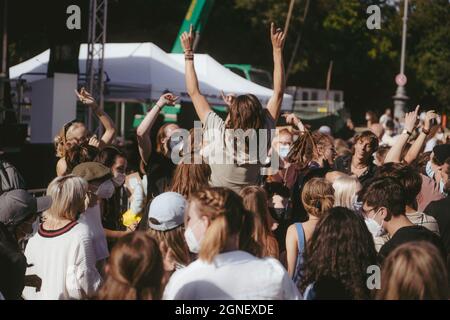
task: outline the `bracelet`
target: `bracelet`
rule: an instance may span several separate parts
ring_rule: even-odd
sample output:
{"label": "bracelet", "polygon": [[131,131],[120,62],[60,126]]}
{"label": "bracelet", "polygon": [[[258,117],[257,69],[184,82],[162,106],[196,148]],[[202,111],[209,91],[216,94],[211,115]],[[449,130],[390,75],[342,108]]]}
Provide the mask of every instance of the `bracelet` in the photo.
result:
{"label": "bracelet", "polygon": [[427,135],[430,133],[430,129],[426,130],[428,129],[422,128],[422,132]]}
{"label": "bracelet", "polygon": [[193,56],[189,56],[185,55],[185,60],[192,60],[190,61],[194,60],[194,56],[192,55]]}

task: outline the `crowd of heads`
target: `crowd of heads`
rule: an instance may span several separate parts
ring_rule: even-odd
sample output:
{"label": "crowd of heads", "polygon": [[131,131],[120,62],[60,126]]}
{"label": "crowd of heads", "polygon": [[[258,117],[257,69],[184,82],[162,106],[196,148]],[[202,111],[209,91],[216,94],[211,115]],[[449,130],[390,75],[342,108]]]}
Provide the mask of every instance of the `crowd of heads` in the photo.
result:
{"label": "crowd of heads", "polygon": [[[45,196],[33,197],[26,191],[23,179],[14,167],[2,159],[0,166],[0,259],[6,271],[0,278],[0,298],[12,299],[240,299],[449,299],[450,206],[449,199],[450,145],[440,133],[445,129],[431,110],[421,117],[417,110],[395,118],[389,108],[379,119],[374,112],[366,112],[367,127],[357,129],[350,118],[340,130],[323,127],[315,128],[305,124],[294,114],[284,115],[287,125],[277,128],[283,94],[282,49],[285,34],[271,25],[271,39],[274,50],[274,94],[265,109],[257,97],[250,94],[225,97],[229,115],[224,120],[215,114],[198,88],[193,61],[192,32],[181,35],[185,52],[187,89],[203,127],[200,143],[193,137],[194,129],[187,141],[172,138],[181,128],[175,123],[165,124],[156,131],[152,129],[162,106],[174,104],[177,98],[170,93],[164,94],[147,114],[136,131],[137,148],[131,152],[140,155],[139,166],[129,166],[129,160],[134,156],[116,145],[114,124],[84,90],[79,96],[81,101],[91,106],[106,129],[101,139],[90,133],[82,122],[72,121],[63,126],[55,141],[58,176],[48,185]],[[267,162],[222,164],[211,161],[206,150],[212,146],[228,152],[227,130],[262,130],[275,129],[276,137],[270,137]],[[280,166],[264,175],[260,168],[269,166],[275,156]],[[175,149],[182,160],[175,164],[171,157]],[[203,134],[211,129],[217,130],[218,136]],[[201,158],[199,162],[188,161],[193,157]]]}

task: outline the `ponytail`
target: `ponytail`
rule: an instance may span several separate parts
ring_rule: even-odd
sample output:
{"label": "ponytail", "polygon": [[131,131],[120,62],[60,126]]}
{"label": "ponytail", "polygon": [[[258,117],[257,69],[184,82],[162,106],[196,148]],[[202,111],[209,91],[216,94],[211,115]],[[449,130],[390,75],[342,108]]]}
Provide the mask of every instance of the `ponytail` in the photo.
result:
{"label": "ponytail", "polygon": [[250,211],[244,209],[242,220],[242,226],[239,235],[239,249],[250,253],[258,257],[262,257],[263,253],[263,249],[259,243],[255,241],[255,239],[253,236],[255,229],[255,219],[254,214]]}
{"label": "ponytail", "polygon": [[225,215],[220,215],[215,218],[212,221],[206,232],[202,242],[201,248],[199,254],[199,258],[208,262],[212,262],[213,258],[221,252],[222,252],[226,245],[228,238],[228,228],[226,219]]}

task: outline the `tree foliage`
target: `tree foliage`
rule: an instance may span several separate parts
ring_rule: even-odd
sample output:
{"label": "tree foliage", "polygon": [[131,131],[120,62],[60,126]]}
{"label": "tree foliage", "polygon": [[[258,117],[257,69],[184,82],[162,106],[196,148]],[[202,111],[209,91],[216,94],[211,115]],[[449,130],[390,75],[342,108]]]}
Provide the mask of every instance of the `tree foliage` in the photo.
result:
{"label": "tree foliage", "polygon": [[[306,21],[302,20],[306,0],[296,0],[293,15],[285,48],[285,62],[289,62],[298,33],[302,33],[299,50],[296,56],[288,85],[324,88],[329,61],[333,60],[332,88],[344,90],[346,105],[354,116],[361,117],[366,109],[380,110],[393,105],[392,100],[396,88],[394,77],[399,72],[403,6],[403,1],[363,0],[311,0]],[[408,27],[406,64],[405,72],[408,78],[407,93],[410,98],[408,105],[412,107],[417,104],[442,110],[450,107],[450,4],[448,0],[410,0]],[[285,22],[290,0],[216,0],[199,44],[199,51],[208,53],[222,63],[248,63],[271,70],[272,61],[269,37],[269,24],[272,20],[282,27]],[[108,41],[115,42],[152,41],[169,52],[191,0],[131,0],[127,1],[109,0]],[[24,60],[48,47],[48,34],[58,32],[50,22],[53,14],[66,14],[50,10],[39,1],[34,2],[19,0],[12,2],[10,29],[10,57],[11,65]],[[382,17],[381,30],[369,30],[366,26],[367,15],[366,10],[370,4],[380,5]],[[31,9],[23,11],[24,2]],[[45,10],[42,15],[36,14],[40,9]]]}

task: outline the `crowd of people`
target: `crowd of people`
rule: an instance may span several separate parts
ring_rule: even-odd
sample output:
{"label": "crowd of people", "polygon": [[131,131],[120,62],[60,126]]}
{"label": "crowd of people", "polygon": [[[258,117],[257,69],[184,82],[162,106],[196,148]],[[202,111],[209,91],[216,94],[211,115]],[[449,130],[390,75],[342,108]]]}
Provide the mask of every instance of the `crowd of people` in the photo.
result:
{"label": "crowd of people", "polygon": [[[272,24],[270,34],[273,52],[273,95],[265,107],[253,94],[224,96],[229,112],[225,120],[216,114],[200,89],[195,71],[192,32],[182,34],[181,39],[185,53],[185,70],[187,91],[202,125],[202,131],[191,130],[188,142],[179,138],[180,127],[173,123],[163,125],[157,132],[156,145],[152,145],[151,133],[163,106],[176,104],[177,97],[166,92],[148,112],[135,132],[141,164],[136,170],[128,168],[129,154],[114,144],[116,131],[114,123],[85,89],[76,92],[81,102],[91,108],[105,129],[101,139],[90,133],[81,121],[72,121],[63,126],[55,141],[57,158],[56,177],[48,186],[46,196],[34,197],[25,190],[25,182],[13,165],[0,160],[0,299],[132,299],[294,299],[449,299],[450,207],[450,145],[438,115],[432,109],[421,114],[419,106],[401,119],[394,118],[389,108],[379,120],[374,112],[366,113],[367,128],[357,131],[350,118],[343,129],[333,132],[328,126],[313,130],[294,114],[283,114],[287,126],[278,127],[285,85],[283,58],[284,32]],[[229,134],[237,130],[251,132],[243,142]],[[251,158],[252,142],[267,153]],[[228,156],[235,161],[222,162]],[[172,161],[175,154],[182,160]]]}

